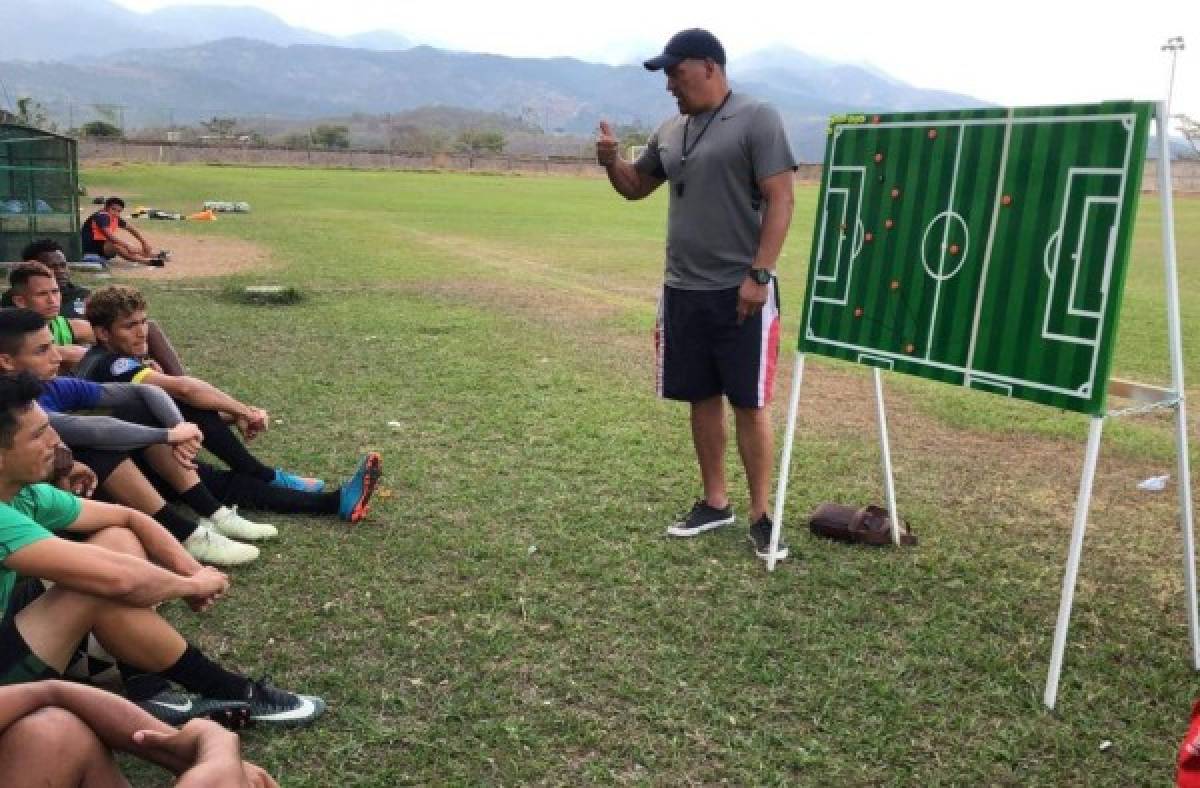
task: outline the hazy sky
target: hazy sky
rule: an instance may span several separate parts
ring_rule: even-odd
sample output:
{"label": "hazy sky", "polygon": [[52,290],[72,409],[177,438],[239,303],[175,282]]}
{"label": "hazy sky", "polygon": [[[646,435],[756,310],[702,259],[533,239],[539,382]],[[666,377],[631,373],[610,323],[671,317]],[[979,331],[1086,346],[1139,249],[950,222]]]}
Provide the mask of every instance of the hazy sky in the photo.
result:
{"label": "hazy sky", "polygon": [[813,3],[796,0],[745,6],[733,1],[693,0],[689,3],[617,2],[584,3],[538,0],[478,3],[345,0],[118,0],[123,6],[142,11],[170,5],[252,5],[268,10],[293,25],[337,35],[380,29],[392,30],[420,43],[463,50],[532,57],[567,56],[608,63],[629,62],[656,53],[671,33],[683,27],[704,26],[722,38],[731,59],[779,42],[811,54],[846,62],[869,63],[918,87],[952,90],[1006,105],[1079,102],[1123,98],[1158,99],[1166,97],[1170,60],[1160,48],[1169,36],[1183,35],[1188,48],[1178,54],[1173,110],[1200,120],[1200,0],[1092,0],[1014,0],[980,3],[969,0],[903,0]]}

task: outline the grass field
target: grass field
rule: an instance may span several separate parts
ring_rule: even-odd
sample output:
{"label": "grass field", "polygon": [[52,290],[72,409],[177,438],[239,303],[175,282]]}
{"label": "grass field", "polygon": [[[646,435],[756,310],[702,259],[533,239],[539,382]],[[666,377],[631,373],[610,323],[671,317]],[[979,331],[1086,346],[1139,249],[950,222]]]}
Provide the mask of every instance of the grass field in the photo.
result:
{"label": "grass field", "polygon": [[[257,565],[236,572],[232,598],[204,617],[171,610],[187,635],[224,660],[329,699],[332,710],[310,730],[248,732],[244,750],[288,785],[517,784],[1130,785],[1167,783],[1198,681],[1189,666],[1174,485],[1161,495],[1136,491],[1137,480],[1173,470],[1169,421],[1160,415],[1119,421],[1106,434],[1057,713],[1040,706],[1086,426],[1085,418],[899,376],[887,377],[900,508],[922,540],[913,551],[858,550],[812,540],[803,529],[804,516],[820,501],[862,504],[882,497],[869,377],[860,367],[809,359],[786,523],[794,555],[768,577],[745,543],[742,526],[686,542],[667,541],[663,529],[699,492],[683,407],[653,398],[649,333],[661,268],[665,199],[626,204],[602,180],[264,169],[108,167],[84,172],[95,193],[137,194],[132,200],[165,209],[192,208],[205,198],[248,200],[254,212],[172,231],[253,241],[268,249],[273,267],[224,280],[183,280],[145,286],[192,371],[280,417],[257,451],[267,460],[337,480],[365,447],[384,452],[386,490],[361,528],[318,519],[280,518],[284,534]],[[1157,202],[1143,199],[1114,368],[1120,376],[1160,382],[1167,378]],[[1190,392],[1200,380],[1200,199],[1176,202]],[[816,190],[802,188],[782,270],[787,348],[793,348]],[[249,306],[225,295],[231,283],[295,285],[306,297],[298,306]],[[785,403],[793,354],[785,351],[777,397]],[[731,463],[735,505],[744,514],[744,482]]]}

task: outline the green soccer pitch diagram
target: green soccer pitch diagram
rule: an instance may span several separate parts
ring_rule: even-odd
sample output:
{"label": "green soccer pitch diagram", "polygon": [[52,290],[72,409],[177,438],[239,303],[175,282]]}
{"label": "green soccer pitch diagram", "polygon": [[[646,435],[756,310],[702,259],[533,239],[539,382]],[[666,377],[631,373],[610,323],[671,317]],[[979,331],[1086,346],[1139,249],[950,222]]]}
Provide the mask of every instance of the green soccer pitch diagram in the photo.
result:
{"label": "green soccer pitch diagram", "polygon": [[1143,168],[1153,103],[1126,101],[1087,105],[844,116],[831,120],[798,349],[1093,415],[1102,415]]}

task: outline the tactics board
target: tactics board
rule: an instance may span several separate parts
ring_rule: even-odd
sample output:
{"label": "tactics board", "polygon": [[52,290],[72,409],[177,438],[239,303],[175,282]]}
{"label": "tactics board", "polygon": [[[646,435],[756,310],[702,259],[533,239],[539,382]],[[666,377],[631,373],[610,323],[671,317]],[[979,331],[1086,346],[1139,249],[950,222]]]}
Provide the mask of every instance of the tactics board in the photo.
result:
{"label": "tactics board", "polygon": [[1088,105],[844,116],[831,119],[799,344],[800,351],[834,357],[1094,415],[1102,414],[1143,167],[1153,103],[1127,101]]}

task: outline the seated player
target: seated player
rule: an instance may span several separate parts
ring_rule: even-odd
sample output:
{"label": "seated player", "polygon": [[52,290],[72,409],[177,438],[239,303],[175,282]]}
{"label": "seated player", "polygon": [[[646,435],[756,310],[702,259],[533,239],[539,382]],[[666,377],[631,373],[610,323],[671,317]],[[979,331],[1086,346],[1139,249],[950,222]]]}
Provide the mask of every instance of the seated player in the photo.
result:
{"label": "seated player", "polygon": [[176,775],[178,788],[279,788],[276,782],[262,768],[241,759],[239,736],[208,720],[191,720],[179,730],[162,722],[125,699],[105,691],[60,680],[50,680],[0,687],[0,775],[21,775],[25,784],[61,788],[81,786],[127,786],[112,754],[116,750],[160,766]]}
{"label": "seated player", "polygon": [[[94,255],[109,260],[118,256],[129,261],[154,266],[163,266],[169,257],[166,251],[153,252],[149,243],[136,228],[120,216],[126,205],[120,197],[111,197],[104,201],[103,209],[94,213],[85,220],[81,228],[82,250],[84,255]],[[137,241],[137,246],[119,237],[119,231],[125,231]]]}
{"label": "seated player", "polygon": [[[59,355],[43,319],[29,309],[0,309],[0,373],[29,372],[46,384],[38,403],[48,412],[52,426],[78,459],[94,471],[106,498],[149,514],[162,524],[197,560],[232,567],[256,560],[260,550],[233,539],[252,541],[277,536],[275,526],[251,522],[213,498],[196,474],[194,458],[202,437],[197,427],[184,421],[173,401],[160,388],[130,384],[97,384],[72,378],[55,378]],[[176,485],[173,492],[202,518],[199,522],[168,506],[128,453],[140,450],[141,459],[151,467],[163,467]],[[134,405],[140,405],[154,414],[158,426],[151,427],[97,415],[73,415],[68,412]]]}
{"label": "seated player", "polygon": [[[39,239],[27,245],[22,252],[22,260],[26,262],[40,262],[53,273],[59,287],[60,303],[59,315],[73,319],[84,319],[84,306],[90,290],[71,282],[69,268],[64,251],[59,243],[51,239]],[[185,369],[176,351],[159,325],[154,321],[150,321],[148,337],[149,355],[166,374],[185,375]],[[0,307],[12,306],[11,291],[6,291],[0,299]]]}
{"label": "seated player", "polygon": [[234,422],[247,440],[251,440],[268,427],[267,411],[240,402],[211,384],[193,377],[168,375],[146,366],[143,360],[147,352],[147,304],[140,292],[130,286],[114,285],[95,290],[87,302],[86,313],[97,342],[78,363],[75,373],[78,377],[99,382],[131,382],[152,384],[161,388],[176,400],[185,419],[198,425],[204,434],[203,446],[220,459],[233,471],[276,486],[319,493],[325,486],[323,481],[295,475],[278,468],[271,469],[253,456],[231,431],[222,416]]}
{"label": "seated player", "polygon": [[[258,548],[232,540],[252,541],[275,537],[275,526],[251,522],[236,512],[238,506],[281,513],[335,514],[352,523],[362,520],[381,473],[380,455],[371,451],[362,458],[355,473],[342,487],[320,493],[274,486],[260,479],[194,462],[194,455],[181,457],[178,446],[196,436],[196,449],[202,436],[196,427],[184,421],[172,398],[156,386],[121,383],[98,384],[77,378],[55,378],[59,349],[53,345],[44,320],[31,310],[0,308],[0,372],[29,372],[43,381],[47,389],[38,400],[62,438],[100,477],[103,492],[114,501],[153,515],[199,560],[228,567],[248,563],[258,557]],[[68,415],[73,411],[115,406],[127,413],[136,410],[151,416],[134,423],[98,416]],[[184,502],[202,518],[199,524],[167,506],[163,498]],[[126,453],[135,452],[136,464]]]}
{"label": "seated player", "polygon": [[10,297],[14,306],[32,310],[47,320],[55,344],[61,346],[62,362],[67,370],[77,364],[94,341],[94,334],[87,320],[65,317],[60,314],[61,297],[57,281],[47,266],[36,262],[26,262],[14,267],[9,273]]}
{"label": "seated player", "polygon": [[[119,661],[129,697],[153,715],[172,723],[227,710],[248,709],[250,720],[287,725],[308,724],[326,708],[322,699],[282,691],[263,679],[255,681],[219,666],[186,640],[155,610],[160,603],[181,598],[197,613],[209,609],[229,588],[229,579],[217,570],[201,565],[149,516],[121,506],[82,499],[40,482],[50,473],[58,438],[36,400],[43,386],[32,375],[23,374],[0,377],[0,556],[0,684],[14,684],[60,677],[81,640],[89,632]],[[184,701],[165,681],[174,682],[197,696]],[[58,537],[67,531],[84,541]],[[17,576],[27,579],[14,590]]]}
{"label": "seated player", "polygon": [[[71,282],[69,268],[65,253],[61,245],[52,239],[47,238],[36,240],[25,246],[21,254],[21,260],[25,262],[39,262],[46,266],[53,274],[59,287],[61,302],[59,314],[67,318],[84,319],[84,303],[91,290]],[[6,292],[0,300],[0,307],[12,306],[11,293]]]}

